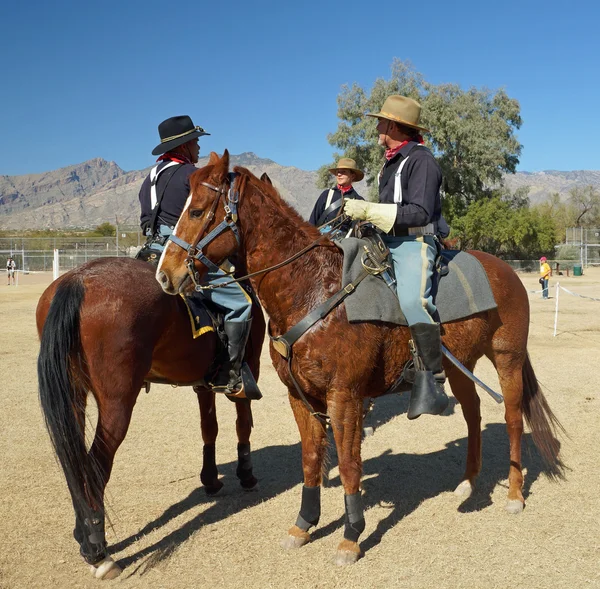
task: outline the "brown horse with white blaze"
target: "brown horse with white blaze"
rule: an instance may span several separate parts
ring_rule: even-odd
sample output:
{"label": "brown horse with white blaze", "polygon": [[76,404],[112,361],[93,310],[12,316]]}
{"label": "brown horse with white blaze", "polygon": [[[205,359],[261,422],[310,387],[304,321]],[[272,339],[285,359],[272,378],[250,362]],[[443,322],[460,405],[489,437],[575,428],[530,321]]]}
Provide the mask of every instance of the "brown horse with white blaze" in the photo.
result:
{"label": "brown horse with white blaze", "polygon": [[[320,242],[301,257],[250,279],[268,317],[271,337],[284,334],[312,310],[342,289],[342,252],[288,206],[272,186],[255,178],[247,169],[235,167],[235,175],[229,175],[229,157],[226,151],[221,159],[213,152],[208,165],[191,176],[192,195],[176,230],[180,242],[197,246],[224,216],[236,220],[240,244],[231,230],[212,236],[202,244],[203,254],[216,263],[236,252],[251,273],[280,264],[315,242]],[[382,323],[349,323],[343,303],[311,328],[293,345],[292,373],[315,411],[329,414],[337,449],[340,475],[345,495],[346,519],[344,537],[337,550],[336,561],[340,564],[353,563],[360,555],[358,540],[365,524],[360,494],[361,463],[362,403],[364,396],[375,397],[389,391],[409,357],[409,328]],[[524,507],[521,444],[524,416],[531,428],[534,441],[549,465],[547,471],[558,478],[564,473],[555,432],[561,428],[541,392],[527,353],[529,306],[526,290],[513,270],[499,258],[480,252],[472,252],[485,268],[498,308],[443,326],[443,344],[472,372],[478,359],[486,354],[498,372],[505,403],[505,417],[510,444],[508,512],[519,513]],[[326,430],[297,393],[286,362],[271,344],[271,358],[280,377],[289,390],[289,398],[301,436],[304,484],[300,514],[282,544],[289,548],[302,546],[310,539],[309,528],[317,524],[320,514],[320,489],[326,445]],[[481,466],[480,401],[473,382],[448,362],[444,365],[453,394],[460,403],[469,433],[465,473],[455,492],[464,498],[470,495]],[[206,270],[194,255],[198,249],[168,244],[156,275],[166,293],[174,294],[188,287],[193,267],[196,282]]]}
{"label": "brown horse with white blaze", "polygon": [[[43,413],[57,457],[64,472],[76,515],[74,536],[80,547],[80,551],[96,578],[108,579],[116,576],[122,571],[109,554],[105,536],[104,492],[110,476],[116,452],[126,435],[138,394],[148,383],[155,382],[194,386],[200,408],[203,456],[200,478],[208,494],[215,494],[222,486],[216,465],[215,446],[218,430],[214,393],[204,385],[204,378],[216,359],[219,348],[218,336],[212,328],[194,339],[187,308],[181,297],[167,297],[156,281],[154,268],[148,263],[125,258],[101,258],[87,263],[63,275],[46,289],[39,301],[36,316],[41,345],[38,363],[39,393]],[[258,482],[253,474],[250,451],[252,416],[250,400],[236,400],[238,445],[238,477],[243,488],[250,491]],[[246,360],[258,380],[260,355],[265,335],[265,324],[261,308],[256,305]],[[98,420],[92,445],[88,452],[85,443],[86,405],[89,393],[93,394],[98,410]]]}

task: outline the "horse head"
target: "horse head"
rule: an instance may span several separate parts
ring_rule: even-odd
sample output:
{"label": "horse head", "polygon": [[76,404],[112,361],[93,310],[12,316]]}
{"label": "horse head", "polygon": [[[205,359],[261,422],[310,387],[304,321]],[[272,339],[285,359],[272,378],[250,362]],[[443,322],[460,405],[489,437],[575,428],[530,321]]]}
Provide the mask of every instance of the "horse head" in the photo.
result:
{"label": "horse head", "polygon": [[194,288],[209,270],[216,271],[226,258],[236,252],[240,244],[240,237],[237,225],[237,208],[239,193],[234,188],[235,178],[229,174],[229,154],[226,149],[222,157],[212,152],[207,166],[195,171],[190,177],[190,194],[178,221],[164,249],[157,268],[156,277],[165,292],[169,294],[175,294]]}

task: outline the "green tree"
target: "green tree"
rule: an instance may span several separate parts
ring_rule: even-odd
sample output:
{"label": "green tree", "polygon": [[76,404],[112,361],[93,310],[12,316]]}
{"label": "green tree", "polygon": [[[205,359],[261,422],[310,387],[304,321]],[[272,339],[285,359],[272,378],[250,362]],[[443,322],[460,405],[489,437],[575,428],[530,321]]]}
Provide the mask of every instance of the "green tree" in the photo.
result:
{"label": "green tree", "polygon": [[95,234],[105,237],[111,237],[116,235],[116,227],[108,222],[104,222],[96,227],[94,231]]}
{"label": "green tree", "polygon": [[573,208],[576,214],[574,225],[576,227],[588,227],[596,225],[597,221],[600,216],[600,193],[591,185],[582,187],[578,185],[569,191],[569,197],[568,202]]}
{"label": "green tree", "polygon": [[[433,85],[425,81],[422,75],[414,70],[410,63],[394,59],[389,80],[378,78],[369,92],[357,84],[343,87],[338,99],[338,129],[328,136],[329,143],[340,151],[334,154],[335,161],[343,155],[355,159],[360,167],[365,170],[371,198],[375,201],[377,192],[375,180],[383,163],[383,150],[377,143],[376,119],[363,116],[369,112],[378,112],[386,97],[392,94],[401,94],[418,100],[423,106],[422,124],[432,131],[424,137],[426,142],[438,159],[444,176],[444,212],[449,219],[464,213],[470,203],[493,194],[492,187],[502,184],[502,174],[515,172],[521,147],[514,134],[521,124],[519,104],[502,90],[495,92],[485,89],[472,88],[466,91],[454,84]],[[330,186],[331,178],[327,170],[336,164],[329,163],[318,170],[320,187]]]}

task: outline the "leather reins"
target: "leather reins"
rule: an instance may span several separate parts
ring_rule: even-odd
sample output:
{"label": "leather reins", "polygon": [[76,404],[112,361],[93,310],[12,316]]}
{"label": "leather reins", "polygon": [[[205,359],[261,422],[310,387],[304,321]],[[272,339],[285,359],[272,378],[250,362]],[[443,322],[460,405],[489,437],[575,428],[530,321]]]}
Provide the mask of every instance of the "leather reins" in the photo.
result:
{"label": "leather reins", "polygon": [[[280,268],[294,261],[319,244],[328,236],[322,235],[315,241],[284,261],[272,266],[223,283],[202,285],[199,281],[198,274],[194,267],[194,260],[198,260],[213,272],[219,271],[219,266],[212,262],[203,252],[203,248],[228,229],[232,230],[239,247],[242,243],[237,225],[238,217],[237,210],[240,198],[239,191],[233,189],[238,173],[228,173],[229,188],[224,187],[220,188],[206,182],[198,183],[218,193],[219,197],[215,199],[207,216],[202,228],[193,244],[189,243],[175,235],[169,236],[169,240],[183,249],[188,253],[185,263],[196,291],[211,290],[224,287]],[[200,241],[209,224],[212,220],[219,202],[227,196],[224,203],[225,217],[221,223]]]}

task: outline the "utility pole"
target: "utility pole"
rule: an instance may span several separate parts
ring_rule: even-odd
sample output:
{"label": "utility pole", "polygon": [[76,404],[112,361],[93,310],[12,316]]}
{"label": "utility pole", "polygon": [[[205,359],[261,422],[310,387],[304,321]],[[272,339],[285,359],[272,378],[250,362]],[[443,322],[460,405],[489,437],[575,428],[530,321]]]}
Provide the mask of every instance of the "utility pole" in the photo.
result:
{"label": "utility pole", "polygon": [[118,258],[119,256],[119,231],[118,222],[118,218],[115,214],[116,233],[116,254]]}

